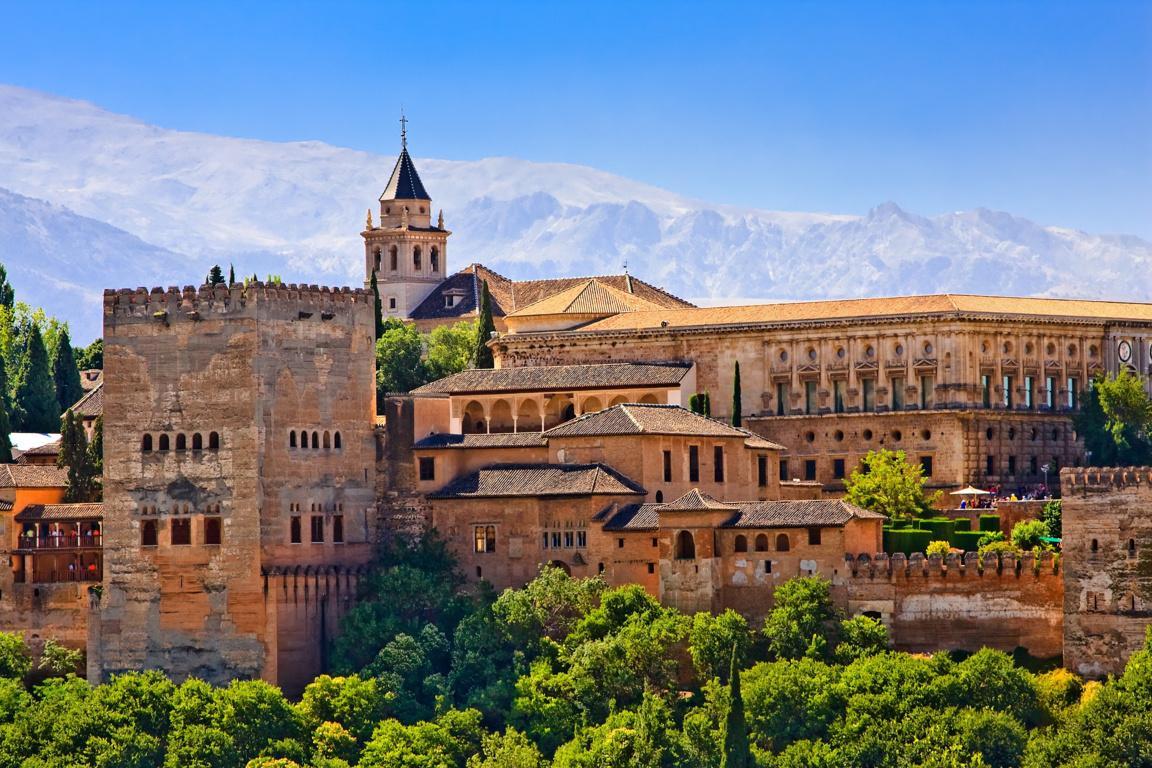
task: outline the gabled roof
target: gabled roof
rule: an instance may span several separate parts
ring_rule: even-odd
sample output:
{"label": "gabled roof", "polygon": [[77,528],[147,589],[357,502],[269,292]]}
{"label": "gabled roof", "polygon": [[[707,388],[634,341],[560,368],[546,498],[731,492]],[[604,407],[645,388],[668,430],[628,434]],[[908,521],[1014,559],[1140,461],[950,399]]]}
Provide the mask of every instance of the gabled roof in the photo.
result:
{"label": "gabled roof", "polygon": [[693,366],[691,362],[669,362],[665,363],[618,363],[583,365],[532,366],[492,369],[469,369],[414,389],[412,393],[427,394],[450,394],[574,390],[585,389],[641,387],[677,387]]}
{"label": "gabled roof", "polygon": [[601,436],[645,434],[684,435],[722,437],[748,437],[750,433],[715,420],[701,416],[677,405],[645,404],[620,404],[595,413],[586,414],[552,428],[544,433],[546,437]]}
{"label": "gabled roof", "polygon": [[620,506],[614,505],[607,508],[597,515],[596,519],[607,519],[602,529],[608,531],[618,531],[655,530],[659,528],[659,515],[657,510],[662,505],[654,503],[643,503]]}
{"label": "gabled roof", "polygon": [[27,505],[14,517],[19,522],[39,521],[65,521],[100,520],[103,516],[103,503],[75,503],[67,504]]}
{"label": "gabled roof", "polygon": [[604,495],[644,495],[645,489],[604,464],[536,464],[495,464],[459,478],[438,491],[430,494],[428,498],[533,497]]}
{"label": "gabled roof", "polygon": [[697,488],[693,488],[685,494],[670,503],[664,504],[659,507],[659,512],[702,511],[739,511],[739,506],[722,502],[701,491]]}
{"label": "gabled roof", "polygon": [[23,487],[38,488],[62,488],[67,487],[67,469],[49,466],[4,464],[0,466],[0,488],[19,488]]}
{"label": "gabled roof", "polygon": [[83,396],[71,407],[73,413],[84,418],[96,418],[102,416],[103,400],[103,382],[101,381],[96,387],[90,390]]}
{"label": "gabled roof", "polygon": [[853,519],[887,519],[884,515],[857,506],[840,499],[828,500],[797,500],[742,502],[737,504],[739,511],[725,523],[723,527],[748,528],[802,527],[815,526],[841,526]]}
{"label": "gabled roof", "polygon": [[469,434],[456,434],[442,433],[426,436],[413,445],[413,449],[458,448],[464,449],[483,448],[530,447],[546,447],[547,442],[540,432],[520,432],[518,433]]}
{"label": "gabled roof", "polygon": [[643,310],[660,309],[660,306],[652,301],[614,287],[596,278],[591,278],[538,301],[518,309],[507,316],[512,317],[520,317],[563,314],[576,315],[606,315]]}
{"label": "gabled roof", "polygon": [[412,160],[405,146],[398,157],[390,178],[386,187],[379,199],[383,201],[388,200],[430,200],[430,197],[426,191],[419,177]]}

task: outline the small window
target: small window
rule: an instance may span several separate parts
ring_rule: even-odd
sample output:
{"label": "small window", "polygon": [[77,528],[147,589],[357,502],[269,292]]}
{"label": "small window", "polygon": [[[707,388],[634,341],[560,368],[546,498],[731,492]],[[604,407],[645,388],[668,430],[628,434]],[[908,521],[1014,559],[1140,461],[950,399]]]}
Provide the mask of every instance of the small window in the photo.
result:
{"label": "small window", "polygon": [[293,449],[297,448],[297,440],[295,431],[290,431],[289,438],[289,447]]}
{"label": "small window", "polygon": [[658,490],[655,494],[655,499],[656,503],[663,503],[664,499],[663,492]]}
{"label": "small window", "polygon": [[342,446],[341,433],[338,431],[336,431],[333,436],[333,448],[336,450],[341,450]]}
{"label": "small window", "polygon": [[549,549],[549,535],[547,531],[542,534],[542,549]]}
{"label": "small window", "polygon": [[413,266],[414,270],[419,271],[422,269],[422,250],[420,246],[415,246],[413,250]]}
{"label": "small window", "polygon": [[772,560],[763,560],[764,568],[764,573],[768,574],[772,573]]}
{"label": "small window", "polygon": [[142,439],[141,450],[146,453],[152,452],[153,448],[153,440],[151,434],[145,434]]}
{"label": "small window", "polygon": [[292,516],[290,520],[290,543],[295,544],[300,544],[302,541],[302,528],[300,516]]}
{"label": "small window", "polygon": [[220,517],[204,517],[204,543],[207,545],[220,545],[222,542],[222,522]]}
{"label": "small window", "polygon": [[299,444],[301,449],[307,449],[309,444],[308,440],[308,436],[307,432],[302,430],[299,434]]}
{"label": "small window", "polygon": [[319,438],[319,434],[317,431],[313,431],[311,437],[311,446],[313,450],[319,450],[320,446]]}
{"label": "small window", "polygon": [[581,530],[576,532],[576,544],[577,548],[587,548],[587,535],[586,531]]}
{"label": "small window", "polygon": [[760,552],[764,552],[768,551],[768,538],[766,534],[761,533],[756,536],[755,541],[755,551]]}
{"label": "small window", "polygon": [[765,456],[757,456],[757,479],[759,487],[767,487],[768,467],[768,458]]}
{"label": "small window", "polygon": [[474,540],[475,552],[480,553],[492,553],[496,551],[496,540],[495,527],[491,525],[482,526],[474,526]]}
{"label": "small window", "polygon": [[323,442],[322,446],[324,450],[330,450],[331,446],[330,433],[326,430],[323,434]]}
{"label": "small window", "polygon": [[1127,551],[1129,557],[1134,557],[1136,553],[1136,543],[1134,539],[1130,538],[1127,543]]}
{"label": "small window", "polygon": [[141,525],[141,546],[158,546],[157,520],[144,520]]}
{"label": "small window", "polygon": [[1092,539],[1090,545],[1090,550],[1094,553],[1098,552],[1099,548],[1098,539]]}
{"label": "small window", "polygon": [[324,520],[323,516],[317,515],[311,516],[311,543],[322,543],[324,540]]}
{"label": "small window", "polygon": [[176,436],[175,443],[175,447],[177,451],[185,451],[187,448],[187,444],[186,437],[182,432]]}
{"label": "small window", "polygon": [[790,541],[787,534],[782,533],[777,535],[776,542],[776,550],[782,552],[787,552],[790,548]]}
{"label": "small window", "polygon": [[618,548],[624,548],[625,542],[626,541],[622,538],[618,538],[617,543],[618,541]]}
{"label": "small window", "polygon": [[992,455],[988,455],[986,458],[986,475],[990,476],[994,476],[996,474],[995,469],[995,457]]}
{"label": "small window", "polygon": [[816,460],[812,459],[809,459],[805,461],[805,468],[804,479],[807,481],[816,481]]}
{"label": "small window", "polygon": [[174,546],[191,544],[191,520],[186,518],[171,519],[171,544]]}
{"label": "small window", "polygon": [[689,446],[689,482],[699,482],[699,446]]}
{"label": "small window", "polygon": [[654,574],[655,572],[655,564],[650,562],[647,565],[647,570],[648,574]]}
{"label": "small window", "polygon": [[923,477],[932,477],[933,473],[933,456],[921,456],[919,460],[922,471]]}
{"label": "small window", "polygon": [[778,475],[780,482],[789,482],[789,469],[788,462],[785,458],[780,461]]}
{"label": "small window", "polygon": [[439,272],[440,265],[439,252],[437,246],[432,246],[430,250],[430,270],[433,272]]}
{"label": "small window", "polygon": [[482,579],[483,577],[482,567],[480,566],[476,566],[475,573],[476,571],[476,578],[478,579]]}
{"label": "small window", "polygon": [[572,548],[574,545],[574,531],[565,531],[563,536],[565,548]]}
{"label": "small window", "polygon": [[557,549],[561,547],[561,533],[558,531],[552,531],[551,534],[551,548]]}
{"label": "small window", "polygon": [[807,530],[808,536],[808,544],[814,546],[821,545],[821,528],[817,527],[812,527]]}
{"label": "small window", "polygon": [[669,450],[663,450],[663,478],[664,482],[672,482],[672,452]]}
{"label": "small window", "polygon": [[715,482],[720,483],[724,482],[724,450],[722,446],[714,446],[714,478]]}
{"label": "small window", "polygon": [[695,559],[696,555],[693,535],[688,531],[680,531],[676,537],[676,542],[675,553],[676,559],[686,560]]}
{"label": "small window", "polygon": [[209,444],[208,446],[209,450],[215,451],[220,449],[221,442],[219,433],[215,432],[211,432],[209,435]]}
{"label": "small window", "polygon": [[170,448],[170,442],[168,434],[163,434],[159,436],[158,446],[158,450],[164,452],[168,451]]}
{"label": "small window", "polygon": [[601,563],[598,563],[598,573],[602,574],[605,570],[605,565],[603,562],[599,562]]}
{"label": "small window", "polygon": [[419,479],[422,481],[433,481],[435,478],[435,461],[433,457],[421,457],[419,460]]}
{"label": "small window", "polygon": [[743,535],[736,535],[734,542],[734,552],[741,553],[746,553],[748,550],[748,546],[747,537]]}
{"label": "small window", "polygon": [[389,254],[389,264],[390,270],[394,272],[398,270],[398,247],[394,245],[390,247]]}
{"label": "small window", "polygon": [[332,540],[336,543],[344,543],[343,519],[343,515],[335,515],[332,519]]}
{"label": "small window", "polygon": [[389,297],[389,310],[396,310],[397,306],[397,301],[395,297]]}
{"label": "small window", "polygon": [[833,473],[834,479],[843,479],[845,476],[845,460],[842,458],[833,459]]}
{"label": "small window", "polygon": [[201,451],[203,448],[203,436],[199,433],[195,433],[192,438],[192,450],[197,451]]}

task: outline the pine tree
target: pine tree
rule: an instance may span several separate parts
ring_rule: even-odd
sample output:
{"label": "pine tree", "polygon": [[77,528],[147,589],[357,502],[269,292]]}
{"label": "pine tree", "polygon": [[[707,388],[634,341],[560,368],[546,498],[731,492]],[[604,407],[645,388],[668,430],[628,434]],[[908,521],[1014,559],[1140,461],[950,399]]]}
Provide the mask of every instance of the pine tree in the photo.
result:
{"label": "pine tree", "polygon": [[739,668],[737,662],[737,649],[734,644],[731,659],[729,679],[729,707],[724,726],[724,747],[721,762],[721,768],[750,768],[754,765],[751,754],[741,690]]}
{"label": "pine tree", "polygon": [[742,407],[740,366],[739,361],[735,361],[732,403],[732,407],[731,422],[734,427],[742,427]]}
{"label": "pine tree", "polygon": [[495,330],[492,312],[490,291],[487,280],[484,280],[482,288],[479,323],[478,322],[475,350],[475,368],[494,369],[494,361],[491,349],[487,345]]}
{"label": "pine tree", "polygon": [[217,285],[222,284],[225,282],[221,267],[218,265],[213,265],[209,272],[206,282],[210,285]]}
{"label": "pine tree", "polygon": [[12,286],[8,281],[6,271],[2,264],[0,267],[0,305],[10,310],[14,307],[14,290]]}
{"label": "pine tree", "polygon": [[235,278],[234,265],[230,264],[228,283],[229,287],[230,286],[236,283]]}
{"label": "pine tree", "polygon": [[707,417],[711,417],[710,396],[709,392],[703,392],[700,397],[701,407],[701,414]]}
{"label": "pine tree", "polygon": [[374,270],[371,275],[371,279],[370,283],[374,298],[375,332],[375,337],[378,341],[384,332],[384,328],[382,304],[377,281],[376,273]]}
{"label": "pine tree", "polygon": [[703,413],[702,402],[700,393],[693,393],[689,399],[689,410],[693,413],[702,415]]}
{"label": "pine tree", "polygon": [[88,445],[87,458],[89,469],[91,473],[91,501],[102,501],[103,438],[102,415],[95,420],[92,438]]}
{"label": "pine tree", "polygon": [[59,467],[67,469],[68,484],[64,501],[73,503],[91,501],[93,497],[94,473],[92,469],[88,444],[81,419],[68,409],[61,420],[61,435],[60,450],[57,463]]}
{"label": "pine tree", "polygon": [[39,327],[32,322],[28,330],[28,341],[15,384],[14,410],[17,416],[15,427],[17,431],[51,433],[59,427],[60,410],[57,400],[55,383],[51,374],[46,350]]}
{"label": "pine tree", "polygon": [[71,408],[84,394],[79,373],[69,335],[66,328],[60,333],[52,363],[52,368],[58,406],[60,410]]}

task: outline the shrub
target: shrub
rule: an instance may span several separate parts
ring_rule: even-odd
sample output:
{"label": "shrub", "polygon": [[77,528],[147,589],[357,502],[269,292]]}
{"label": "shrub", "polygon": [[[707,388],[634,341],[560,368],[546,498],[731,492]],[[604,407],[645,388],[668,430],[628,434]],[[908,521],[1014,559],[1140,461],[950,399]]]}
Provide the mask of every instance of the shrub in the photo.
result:
{"label": "shrub", "polygon": [[1011,540],[1018,547],[1026,550],[1047,545],[1041,540],[1048,535],[1048,528],[1042,520],[1031,520],[1018,523],[1012,528]]}
{"label": "shrub", "polygon": [[938,555],[944,557],[948,555],[951,550],[950,544],[948,541],[936,540],[929,543],[928,547],[926,548],[925,553],[927,556]]}

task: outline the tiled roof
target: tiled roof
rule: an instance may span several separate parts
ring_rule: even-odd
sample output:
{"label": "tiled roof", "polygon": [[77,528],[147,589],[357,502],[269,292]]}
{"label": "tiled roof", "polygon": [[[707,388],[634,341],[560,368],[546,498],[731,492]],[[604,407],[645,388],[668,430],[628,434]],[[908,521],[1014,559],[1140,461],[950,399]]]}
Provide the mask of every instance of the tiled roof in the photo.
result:
{"label": "tiled roof", "polygon": [[602,464],[496,464],[461,477],[428,497],[435,498],[614,495],[638,495],[646,493],[643,488],[614,470]]}
{"label": "tiled roof", "polygon": [[13,502],[9,501],[0,500],[0,511],[11,511],[14,505]]}
{"label": "tiled roof", "polygon": [[939,294],[931,295],[802,302],[669,310],[654,310],[626,313],[599,320],[579,330],[591,332],[640,329],[772,324],[812,321],[882,318],[916,315],[962,316],[984,314],[1023,317],[1033,316],[1075,319],[1152,321],[1152,303],[1145,303]]}
{"label": "tiled roof", "polygon": [[20,452],[22,456],[58,456],[60,451],[60,441],[58,440]]}
{"label": "tiled roof", "polygon": [[517,433],[471,434],[464,435],[443,433],[426,436],[414,444],[414,449],[446,448],[462,448],[466,449],[479,448],[528,447],[539,447],[546,446],[547,442],[540,432],[521,432]]}
{"label": "tiled roof", "polygon": [[[448,278],[433,290],[411,313],[412,319],[470,318],[476,315],[483,281],[488,281],[494,316],[501,317],[579,285],[585,285],[591,280],[613,289],[632,295],[659,307],[688,308],[694,305],[630,275],[618,275],[514,281],[480,264],[471,264]],[[448,293],[463,293],[452,307],[445,306],[444,296]]]}
{"label": "tiled roof", "polygon": [[661,309],[660,305],[646,299],[613,287],[595,278],[592,278],[510,313],[508,317],[519,317],[564,314],[589,315],[605,315],[649,309]]}
{"label": "tiled roof", "polygon": [[721,437],[747,437],[749,433],[712,419],[701,416],[679,406],[652,404],[621,404],[598,412],[583,415],[546,431],[545,437],[595,436],[641,434],[670,434]]}
{"label": "tiled roof", "polygon": [[103,400],[103,382],[98,385],[84,394],[70,409],[76,415],[87,418],[94,418],[102,416]]}
{"label": "tiled roof", "polygon": [[606,531],[643,530],[656,530],[659,526],[659,515],[656,509],[662,505],[653,503],[644,503],[642,504],[631,504],[618,507],[614,505],[605,510],[607,521],[602,528]]}
{"label": "tiled roof", "polygon": [[388,200],[431,200],[420,179],[410,156],[405,146],[401,151],[386,187],[379,199],[383,201]]}
{"label": "tiled roof", "polygon": [[0,488],[15,488],[24,487],[45,488],[67,487],[67,470],[50,466],[5,464],[0,466]]}
{"label": "tiled roof", "polygon": [[840,526],[852,519],[886,519],[884,515],[867,510],[839,499],[831,500],[798,500],[743,502],[737,504],[739,510],[734,516],[724,523],[724,527],[755,528],[824,526]]}
{"label": "tiled roof", "polygon": [[103,503],[76,503],[67,504],[28,505],[15,516],[16,520],[21,522],[34,521],[61,521],[98,520],[103,518]]}
{"label": "tiled roof", "polygon": [[778,450],[782,451],[787,449],[785,446],[773,442],[762,436],[749,432],[749,436],[745,443],[748,448]]}
{"label": "tiled roof", "polygon": [[719,501],[707,494],[702,492],[697,488],[693,488],[679,498],[669,503],[659,506],[659,512],[702,511],[735,511],[741,509],[738,506]]}
{"label": "tiled roof", "polygon": [[616,363],[592,365],[537,366],[491,369],[469,369],[417,388],[412,392],[448,394],[568,390],[628,387],[673,387],[678,385],[692,367],[692,363],[672,362],[668,363]]}

